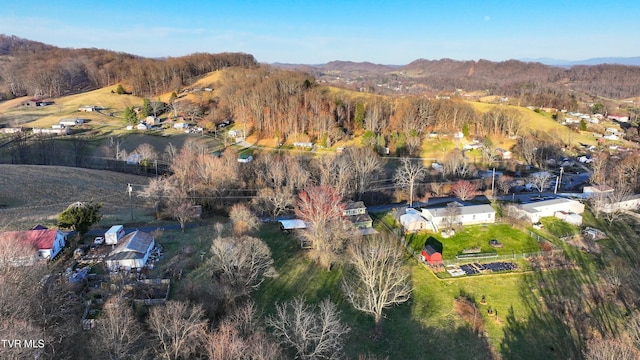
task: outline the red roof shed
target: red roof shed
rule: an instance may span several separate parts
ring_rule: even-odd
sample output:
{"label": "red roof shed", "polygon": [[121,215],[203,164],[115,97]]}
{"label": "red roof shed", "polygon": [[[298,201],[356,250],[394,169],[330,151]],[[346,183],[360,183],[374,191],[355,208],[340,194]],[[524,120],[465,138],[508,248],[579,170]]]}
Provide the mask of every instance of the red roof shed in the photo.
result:
{"label": "red roof shed", "polygon": [[430,264],[435,264],[442,263],[442,254],[435,249],[432,245],[428,244],[423,248],[422,253],[423,259]]}

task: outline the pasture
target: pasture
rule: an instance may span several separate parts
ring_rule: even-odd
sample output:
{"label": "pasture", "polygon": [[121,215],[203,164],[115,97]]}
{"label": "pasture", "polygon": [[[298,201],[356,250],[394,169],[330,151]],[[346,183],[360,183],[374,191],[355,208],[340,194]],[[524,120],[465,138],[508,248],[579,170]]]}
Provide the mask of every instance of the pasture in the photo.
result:
{"label": "pasture", "polygon": [[[149,178],[140,176],[107,171],[55,166],[27,165],[14,165],[0,164],[0,216],[1,224],[16,229],[30,228],[38,222],[55,224],[56,215],[74,201],[93,201],[103,203],[102,213],[107,214],[103,221],[108,221],[111,216],[121,216],[125,219],[129,213],[129,199],[126,192],[127,183],[131,183],[137,186],[143,186],[147,184]],[[136,217],[141,216],[148,211],[140,201],[136,200],[135,209]]]}

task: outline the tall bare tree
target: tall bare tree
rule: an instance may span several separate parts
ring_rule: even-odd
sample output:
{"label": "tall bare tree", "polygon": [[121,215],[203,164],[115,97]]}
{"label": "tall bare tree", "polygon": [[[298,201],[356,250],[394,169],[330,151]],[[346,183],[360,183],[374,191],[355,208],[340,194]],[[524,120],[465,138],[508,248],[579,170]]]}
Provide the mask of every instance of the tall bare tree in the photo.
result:
{"label": "tall bare tree", "polygon": [[187,193],[177,188],[172,188],[169,194],[165,211],[170,216],[178,221],[182,232],[185,231],[186,224],[197,216],[197,211],[192,201],[189,197]]}
{"label": "tall bare tree", "polygon": [[416,183],[423,180],[427,174],[427,171],[421,162],[413,162],[408,158],[403,158],[401,161],[401,166],[395,171],[394,180],[397,186],[407,190],[409,193],[409,206],[413,206],[413,201]]}
{"label": "tall bare tree", "polygon": [[527,178],[527,180],[539,193],[543,192],[549,181],[552,176],[551,173],[550,173],[546,171],[542,171],[544,172],[539,172],[534,174]]}
{"label": "tall bare tree", "polygon": [[624,215],[625,211],[630,210],[623,206],[621,202],[628,200],[632,194],[632,192],[630,188],[624,184],[616,185],[613,192],[604,192],[595,193],[589,200],[595,216],[602,219],[606,220],[610,225],[619,219]]}
{"label": "tall bare tree", "polygon": [[191,358],[190,356],[197,353],[198,349],[202,344],[203,337],[206,329],[206,321],[203,320],[204,312],[200,305],[191,305],[180,301],[170,300],[165,305],[152,308],[148,320],[148,324],[152,332],[155,334],[158,345],[155,350],[161,358],[172,360]]}
{"label": "tall bare tree", "polygon": [[224,360],[247,359],[275,360],[284,358],[277,343],[270,339],[267,335],[254,303],[250,301],[245,304],[232,310],[232,312],[223,319],[218,327],[207,336],[205,348],[210,359]]}
{"label": "tall bare tree", "polygon": [[447,229],[451,230],[455,228],[459,224],[460,220],[459,220],[461,212],[460,206],[454,202],[448,204],[444,210],[444,216],[442,222],[442,226]]}
{"label": "tall bare tree", "polygon": [[144,357],[146,338],[145,332],[141,325],[136,319],[130,304],[122,297],[118,295],[114,295],[105,302],[102,313],[94,329],[91,338],[92,345],[91,349],[96,352],[97,357],[114,360],[125,359],[140,358]]}
{"label": "tall bare tree", "polygon": [[359,148],[353,147],[345,150],[341,156],[345,156],[349,161],[355,180],[355,191],[359,199],[361,199],[363,194],[371,187],[371,183],[378,175],[381,169],[381,163],[378,155],[372,148]]}
{"label": "tall bare tree", "polygon": [[270,248],[261,240],[254,237],[245,236],[236,238],[218,238],[213,241],[211,248],[211,257],[208,264],[218,282],[217,286],[221,289],[226,300],[230,302],[241,296],[248,295],[262,284],[266,278],[276,276]]}
{"label": "tall bare tree", "polygon": [[291,301],[277,306],[275,314],[267,319],[267,323],[273,330],[274,335],[279,339],[282,345],[293,350],[297,359],[336,359],[341,357],[342,353],[344,337],[350,329],[340,321],[340,315],[336,305],[327,299],[320,303],[317,310],[306,304],[301,296]]}
{"label": "tall bare tree", "polygon": [[405,265],[405,252],[396,240],[389,236],[369,236],[352,242],[348,249],[349,269],[345,274],[342,283],[342,288],[347,299],[357,310],[364,312],[373,316],[377,328],[380,329],[384,309],[408,301],[412,292],[411,278],[410,272]]}
{"label": "tall bare tree", "polygon": [[269,213],[273,219],[293,208],[295,201],[295,196],[291,193],[287,191],[280,191],[267,187],[258,190],[256,196],[253,201],[254,206],[261,211],[265,211]]}

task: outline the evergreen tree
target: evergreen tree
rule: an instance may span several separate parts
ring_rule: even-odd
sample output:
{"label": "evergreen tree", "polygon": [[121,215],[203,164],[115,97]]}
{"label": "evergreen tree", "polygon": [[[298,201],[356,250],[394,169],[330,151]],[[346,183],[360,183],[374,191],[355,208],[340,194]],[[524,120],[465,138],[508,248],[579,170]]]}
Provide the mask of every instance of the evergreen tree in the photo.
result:
{"label": "evergreen tree", "polygon": [[128,124],[135,125],[138,121],[137,115],[134,110],[133,107],[126,107],[125,110],[124,115],[125,123]]}
{"label": "evergreen tree", "polygon": [[62,212],[58,216],[58,223],[61,228],[70,228],[76,231],[81,235],[85,234],[88,231],[89,227],[101,220],[100,210],[103,204],[99,203],[94,203],[91,201],[87,203],[77,202],[70,205]]}

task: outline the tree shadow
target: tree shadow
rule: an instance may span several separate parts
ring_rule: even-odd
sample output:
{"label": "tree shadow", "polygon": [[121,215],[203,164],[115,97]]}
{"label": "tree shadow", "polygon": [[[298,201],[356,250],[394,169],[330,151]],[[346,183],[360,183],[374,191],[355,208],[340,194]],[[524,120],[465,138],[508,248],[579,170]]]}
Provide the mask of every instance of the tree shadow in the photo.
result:
{"label": "tree shadow", "polygon": [[[518,317],[512,309],[507,315],[504,336],[500,351],[503,358],[514,359],[534,359],[547,358],[570,359],[582,358],[586,341],[594,337],[617,337],[624,330],[622,325],[629,312],[635,308],[640,291],[640,283],[635,266],[640,260],[640,246],[637,241],[638,236],[631,224],[624,222],[606,230],[611,238],[599,254],[587,253],[573,246],[564,245],[564,256],[575,264],[574,268],[539,271],[535,271],[524,275],[520,284],[520,295],[529,313],[523,317]],[[618,280],[621,285],[615,285]]]}
{"label": "tree shadow", "polygon": [[416,312],[411,301],[386,311],[381,327],[381,334],[374,334],[374,322],[372,317],[359,313],[352,309],[343,310],[344,317],[348,319],[351,330],[347,338],[346,351],[347,358],[354,359],[363,354],[375,354],[376,358],[401,359],[424,359],[435,358],[458,359],[495,359],[490,345],[486,337],[473,331],[470,326],[461,322],[454,315],[447,319],[445,324],[439,324],[435,326],[428,326],[416,320]]}

